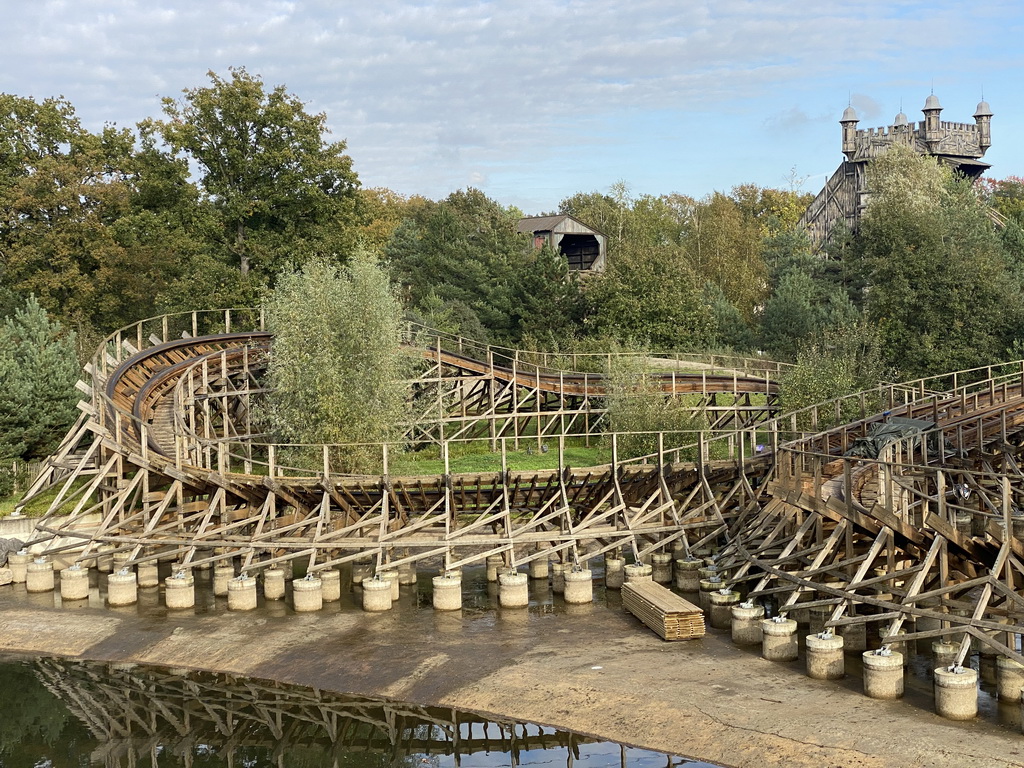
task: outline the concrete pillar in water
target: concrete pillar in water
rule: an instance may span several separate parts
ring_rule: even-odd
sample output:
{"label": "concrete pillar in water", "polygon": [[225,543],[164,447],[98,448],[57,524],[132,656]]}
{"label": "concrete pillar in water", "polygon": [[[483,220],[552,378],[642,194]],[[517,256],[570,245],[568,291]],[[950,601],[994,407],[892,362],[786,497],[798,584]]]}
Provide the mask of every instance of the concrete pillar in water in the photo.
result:
{"label": "concrete pillar in water", "polygon": [[26,566],[26,588],[29,593],[41,593],[53,591],[55,586],[55,578],[53,568],[53,564],[43,557],[35,559]]}
{"label": "concrete pillar in water", "polygon": [[130,553],[126,552],[117,552],[112,555],[112,571],[117,572],[127,567],[131,559]]}
{"label": "concrete pillar in water", "polygon": [[829,629],[820,633],[807,636],[806,641],[806,666],[808,676],[814,679],[831,680],[840,679],[845,676],[845,663],[843,637],[833,634]]}
{"label": "concrete pillar in water", "polygon": [[382,578],[374,577],[363,579],[362,584],[362,608],[368,612],[379,612],[391,609],[393,604],[391,581]]}
{"label": "concrete pillar in water", "polygon": [[884,647],[882,649],[866,651],[862,654],[864,693],[871,698],[889,700],[901,698],[904,693],[904,661],[901,653],[892,651]]}
{"label": "concrete pillar in water", "polygon": [[165,604],[168,609],[176,610],[193,608],[195,603],[194,578],[189,570],[184,569],[176,571],[164,581],[165,591]]}
{"label": "concrete pillar in water", "polygon": [[443,574],[432,578],[433,594],[432,600],[434,609],[444,611],[460,610],[462,606],[462,578]]}
{"label": "concrete pillar in water", "polygon": [[701,579],[698,597],[699,607],[707,614],[710,610],[710,593],[718,590],[726,586],[717,574],[707,579]]}
{"label": "concrete pillar in water", "polygon": [[621,558],[607,558],[605,561],[605,589],[620,590],[624,582],[625,574],[624,572],[625,560]]}
{"label": "concrete pillar in water", "polygon": [[96,563],[97,570],[102,573],[109,573],[113,572],[112,545],[104,544],[98,548]]}
{"label": "concrete pillar in water", "polygon": [[541,580],[549,578],[549,562],[546,555],[530,561],[528,565],[529,572],[528,573],[530,579]]}
{"label": "concrete pillar in water", "polygon": [[953,663],[955,659],[960,647],[959,643],[953,643],[946,640],[939,640],[932,643],[932,650],[935,664],[940,667],[947,667]]}
{"label": "concrete pillar in water", "polygon": [[526,607],[529,602],[528,575],[514,571],[499,573],[499,601],[502,608],[509,608]]}
{"label": "concrete pillar in water", "polygon": [[702,561],[692,557],[682,559],[675,560],[675,587],[679,590],[685,592],[698,592],[700,581],[699,570],[702,564]]}
{"label": "concrete pillar in water", "polygon": [[754,645],[762,643],[762,631],[761,624],[764,618],[764,608],[760,605],[756,605],[751,602],[737,603],[731,607],[731,636],[734,643],[740,645]]}
{"label": "concrete pillar in water", "polygon": [[907,642],[898,638],[906,634],[906,630],[901,629],[897,635],[889,635],[890,629],[888,625],[880,629],[880,644],[884,646],[889,646],[891,650],[900,653],[903,660],[904,666],[908,665],[911,652]]}
{"label": "concrete pillar in water", "polygon": [[19,551],[8,555],[8,565],[12,572],[13,579],[13,583],[25,583],[27,579],[27,566],[33,560],[33,556],[25,549]]}
{"label": "concrete pillar in water", "polygon": [[740,593],[724,587],[716,591],[708,593],[711,626],[718,629],[730,629],[732,620],[732,608],[740,602]]}
{"label": "concrete pillar in water", "polygon": [[550,566],[552,585],[552,592],[558,594],[564,593],[565,587],[565,579],[564,577],[567,566],[564,562],[553,562]]}
{"label": "concrete pillar in water", "polygon": [[87,599],[89,595],[89,573],[87,568],[82,568],[78,563],[60,571],[60,593],[62,600],[78,600]]}
{"label": "concrete pillar in water", "polygon": [[137,601],[137,577],[133,570],[126,567],[112,573],[108,576],[107,587],[107,602],[110,607],[116,607],[134,605]]}
{"label": "concrete pillar in water", "polygon": [[661,584],[671,584],[672,580],[672,557],[670,553],[659,553],[652,554],[652,578],[654,582]]}
{"label": "concrete pillar in water", "polygon": [[1022,687],[1024,687],[1024,666],[1018,662],[1009,658],[1000,656],[996,661],[997,671],[997,694],[999,699],[1012,702],[1021,701]]}
{"label": "concrete pillar in water", "polygon": [[564,575],[565,582],[564,599],[567,604],[585,604],[593,601],[593,592],[592,571],[588,569],[566,571]]}
{"label": "concrete pillar in water", "polygon": [[265,599],[270,600],[279,600],[285,598],[285,574],[283,570],[275,565],[263,571],[263,590]]}
{"label": "concrete pillar in water", "polygon": [[332,568],[320,572],[318,575],[322,583],[322,598],[324,602],[336,602],[340,600],[341,596],[341,575],[339,571]]}
{"label": "concrete pillar in water", "polygon": [[816,606],[808,609],[808,621],[810,634],[819,634],[825,630],[825,624],[831,618],[834,608],[834,606]]}
{"label": "concrete pillar in water", "polygon": [[303,578],[292,581],[293,593],[294,612],[313,612],[321,610],[323,605],[322,584],[321,580],[310,574]]}
{"label": "concrete pillar in water", "polygon": [[761,622],[762,636],[762,655],[766,660],[775,661],[792,661],[798,659],[797,621],[777,616]]}
{"label": "concrete pillar in water", "polygon": [[498,581],[498,574],[503,565],[504,561],[503,557],[500,555],[491,555],[486,557],[486,577],[488,582],[494,582]]}
{"label": "concrete pillar in water", "polygon": [[228,610],[235,611],[246,611],[255,609],[257,605],[257,598],[256,577],[241,574],[228,582],[228,589],[227,596]]}
{"label": "concrete pillar in water", "polygon": [[235,577],[234,565],[230,564],[222,564],[215,565],[213,573],[213,592],[215,596],[223,597],[227,595],[228,589],[228,582]]}
{"label": "concrete pillar in water", "polygon": [[838,634],[842,635],[844,639],[844,649],[849,652],[863,652],[868,650],[867,639],[867,629],[866,624],[862,623],[844,625],[838,628]]}
{"label": "concrete pillar in water", "polygon": [[984,653],[979,653],[978,668],[980,680],[984,683],[990,685],[997,685],[997,662],[998,658],[995,654],[989,653],[987,646]]}
{"label": "concrete pillar in water", "polygon": [[354,586],[355,584],[361,585],[364,580],[373,576],[375,569],[372,561],[368,559],[362,559],[354,562],[352,576]]}
{"label": "concrete pillar in water", "polygon": [[417,582],[417,570],[415,562],[408,562],[398,567],[398,581],[399,585],[415,585]]}
{"label": "concrete pillar in water", "polygon": [[158,564],[154,561],[140,564],[136,568],[137,572],[138,586],[141,588],[150,588],[159,586]]}
{"label": "concrete pillar in water", "polygon": [[957,667],[940,667],[934,670],[934,688],[936,713],[943,717],[954,720],[972,720],[978,713],[978,673],[971,668]]}
{"label": "concrete pillar in water", "polygon": [[400,586],[398,578],[398,573],[397,569],[388,568],[379,572],[379,575],[382,580],[388,581],[391,586],[391,595],[392,601],[400,599]]}
{"label": "concrete pillar in water", "polygon": [[652,566],[641,563],[635,563],[634,565],[624,565],[624,577],[625,583],[634,582],[653,581],[653,571]]}

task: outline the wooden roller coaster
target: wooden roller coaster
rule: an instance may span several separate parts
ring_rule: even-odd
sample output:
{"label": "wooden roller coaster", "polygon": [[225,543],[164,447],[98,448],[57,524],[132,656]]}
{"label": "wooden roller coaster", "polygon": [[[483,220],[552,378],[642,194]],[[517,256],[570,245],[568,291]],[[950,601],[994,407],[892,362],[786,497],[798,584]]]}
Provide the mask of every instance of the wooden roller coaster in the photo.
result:
{"label": "wooden roller coaster", "polygon": [[[603,375],[558,369],[551,357],[479,345],[414,327],[407,333],[407,350],[426,362],[415,385],[422,410],[408,426],[402,443],[437,450],[439,471],[432,475],[393,474],[395,447],[380,446],[382,472],[369,477],[339,473],[333,446],[303,447],[304,465],[295,461],[296,447],[268,443],[249,418],[260,396],[269,338],[256,312],[225,312],[158,318],[112,334],[87,368],[82,417],[31,487],[24,504],[46,492],[53,497],[32,541],[36,550],[88,562],[102,551],[127,553],[136,564],[169,558],[184,567],[239,557],[243,571],[289,561],[313,572],[355,560],[372,559],[378,568],[440,557],[446,570],[499,554],[512,569],[537,558],[557,557],[572,565],[622,547],[638,559],[656,551],[715,552],[726,582],[783,613],[815,609],[826,614],[825,624],[850,637],[871,627],[885,644],[937,637],[959,641],[958,662],[975,646],[1019,661],[1024,605],[1024,475],[1019,468],[1024,436],[1024,361],[878,388],[790,414],[777,414],[777,369],[761,361],[658,358],[657,387],[707,415],[708,430],[681,444],[677,435],[651,435],[651,450],[641,456],[620,456],[621,436],[605,430]],[[452,450],[466,440],[485,441],[495,453],[493,472],[453,473]],[[892,437],[870,458],[853,449],[898,416],[922,425],[913,435]],[[597,467],[568,467],[566,442],[601,440],[610,460]],[[550,453],[551,470],[510,470],[508,453],[525,447]]]}

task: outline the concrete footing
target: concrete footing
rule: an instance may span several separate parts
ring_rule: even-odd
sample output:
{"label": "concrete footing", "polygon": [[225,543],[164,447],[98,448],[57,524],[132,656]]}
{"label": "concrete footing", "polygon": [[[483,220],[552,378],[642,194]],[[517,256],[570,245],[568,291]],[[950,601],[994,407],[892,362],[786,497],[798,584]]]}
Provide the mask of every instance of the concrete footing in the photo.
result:
{"label": "concrete footing", "polygon": [[26,550],[23,550],[8,554],[8,566],[12,573],[13,583],[26,583],[27,577],[27,566],[33,560],[33,556]]}
{"label": "concrete footing", "polygon": [[41,593],[53,591],[55,586],[55,577],[52,563],[43,558],[38,558],[27,564],[26,571],[26,588],[29,593]]}
{"label": "concrete footing", "polygon": [[740,593],[724,588],[708,594],[710,613],[710,622],[712,627],[718,629],[730,629],[732,621],[732,607],[740,603]]}
{"label": "concrete footing", "polygon": [[318,575],[322,583],[322,598],[324,602],[336,602],[340,600],[341,596],[341,576],[339,570],[330,569],[320,572]]}
{"label": "concrete footing", "polygon": [[60,571],[60,593],[62,600],[78,600],[87,599],[89,595],[89,573],[87,568],[83,568],[76,564]]}
{"label": "concrete footing", "polygon": [[955,720],[968,720],[976,717],[978,710],[978,672],[970,668],[959,667],[953,668],[941,667],[934,670],[934,692],[936,713],[945,718]]}
{"label": "concrete footing", "polygon": [[593,602],[593,587],[592,572],[589,568],[576,571],[568,571],[564,573],[565,584],[564,599],[566,603],[579,605]]}
{"label": "concrete footing", "polygon": [[292,583],[293,593],[293,607],[296,612],[314,612],[322,609],[323,601],[321,580],[311,575],[299,579],[294,579]]}
{"label": "concrete footing", "polygon": [[462,606],[462,587],[461,578],[444,575],[432,577],[433,594],[432,603],[435,610],[447,611],[460,610]]}
{"label": "concrete footing", "polygon": [[417,584],[417,570],[415,562],[408,562],[398,567],[398,581],[399,585],[411,586]]}
{"label": "concrete footing", "polygon": [[672,584],[672,556],[668,553],[654,553],[651,560],[652,572],[652,580],[657,583],[662,584]]}
{"label": "concrete footing", "polygon": [[792,661],[798,658],[797,622],[791,619],[776,617],[761,622],[762,636],[762,656],[768,661]]}
{"label": "concrete footing", "polygon": [[618,590],[622,587],[625,577],[624,566],[625,568],[625,560],[621,558],[606,558],[605,563],[605,585],[606,589]]}
{"label": "concrete footing", "polygon": [[385,580],[391,585],[391,595],[392,601],[398,600],[400,597],[400,587],[397,569],[390,568],[382,570],[378,574],[381,580]]}
{"label": "concrete footing", "polygon": [[806,668],[808,676],[814,679],[829,680],[841,679],[845,674],[844,642],[842,637],[834,634],[829,630],[806,637]]}
{"label": "concrete footing", "polygon": [[954,643],[943,640],[932,642],[932,651],[935,665],[939,667],[947,667],[954,662],[960,647],[958,643]]}
{"label": "concrete footing", "polygon": [[500,555],[491,555],[486,558],[486,577],[488,582],[498,582],[498,575],[504,563],[504,558]]}
{"label": "concrete footing", "polygon": [[129,568],[123,568],[110,574],[107,580],[107,601],[109,606],[116,607],[134,605],[137,601],[138,594],[136,574]]}
{"label": "concrete footing", "polygon": [[362,584],[362,606],[364,611],[371,612],[381,612],[391,609],[393,604],[392,589],[390,582],[384,579],[374,577],[363,579]]}
{"label": "concrete footing", "polygon": [[1005,657],[999,657],[996,662],[997,670],[997,695],[1000,700],[1012,702],[1022,701],[1022,687],[1024,687],[1024,666],[1012,659]]}
{"label": "concrete footing", "polygon": [[159,586],[159,572],[157,562],[146,562],[148,563],[139,564],[136,569],[137,573],[138,586],[141,588],[151,588]]}
{"label": "concrete footing", "polygon": [[213,592],[215,596],[222,597],[227,595],[228,589],[228,582],[235,577],[234,565],[229,564],[217,564],[213,570]]}
{"label": "concrete footing", "polygon": [[514,571],[499,573],[499,601],[502,608],[516,608],[528,606],[529,600],[528,575]]}
{"label": "concrete footing", "polygon": [[548,557],[540,557],[530,561],[528,565],[528,575],[530,579],[539,580],[545,580],[549,578],[550,571]]}
{"label": "concrete footing", "polygon": [[285,596],[285,574],[283,570],[277,567],[271,567],[263,571],[263,590],[265,599],[270,600],[282,600]]}
{"label": "concrete footing", "polygon": [[844,639],[844,649],[848,652],[858,652],[862,653],[868,650],[867,637],[867,628],[865,624],[851,624],[842,626],[838,632]]}
{"label": "concrete footing", "polygon": [[707,614],[710,610],[710,593],[717,591],[723,588],[725,584],[717,574],[708,579],[701,579],[699,584],[698,601],[699,607]]}
{"label": "concrete footing", "polygon": [[164,581],[165,591],[165,604],[168,609],[177,610],[193,608],[195,603],[194,578],[189,570],[177,570]]}
{"label": "concrete footing", "polygon": [[565,589],[565,580],[564,576],[568,566],[564,563],[560,562],[553,562],[550,566],[552,588],[552,592],[558,594],[563,594]]}
{"label": "concrete footing", "polygon": [[904,665],[902,656],[899,652],[865,651],[862,656],[864,693],[871,698],[889,700],[901,698],[904,693]]}
{"label": "concrete footing", "polygon": [[699,571],[702,565],[702,560],[691,557],[683,559],[677,559],[674,566],[675,568],[674,582],[677,589],[684,592],[697,592],[699,589],[700,578]]}
{"label": "concrete footing", "polygon": [[635,581],[653,581],[653,571],[652,566],[640,563],[624,566],[624,581],[627,583]]}
{"label": "concrete footing", "polygon": [[762,643],[762,632],[761,623],[764,618],[764,610],[763,606],[750,603],[739,603],[731,607],[731,636],[734,643],[738,645],[757,645]]}
{"label": "concrete footing", "polygon": [[117,572],[124,569],[129,566],[129,564],[131,557],[130,553],[126,552],[117,552],[112,555],[111,561],[112,563],[112,572]]}
{"label": "concrete footing", "polygon": [[227,596],[228,610],[235,611],[246,611],[255,609],[257,605],[257,598],[256,577],[242,574],[228,581],[228,589]]}

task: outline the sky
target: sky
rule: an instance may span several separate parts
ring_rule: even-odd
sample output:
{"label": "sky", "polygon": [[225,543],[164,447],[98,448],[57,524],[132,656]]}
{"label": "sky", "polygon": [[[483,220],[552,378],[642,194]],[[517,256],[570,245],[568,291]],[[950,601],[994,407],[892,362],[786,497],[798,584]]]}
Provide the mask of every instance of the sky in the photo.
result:
{"label": "sky", "polygon": [[1020,76],[1024,62],[1024,4],[1015,1],[818,0],[814,3],[755,0],[243,0],[4,0],[0,28],[0,92],[39,99],[64,95],[87,127],[132,126],[143,118],[160,116],[162,97],[180,98],[184,89],[209,85],[209,70],[228,77],[228,67],[244,67],[270,86],[283,85],[313,112],[326,114],[332,140],[344,139],[362,184],[438,199],[469,186],[529,214],[555,211],[560,201],[577,192],[603,192],[623,180],[634,195],[680,193],[699,197],[747,183],[817,192],[841,160],[839,118],[848,103],[858,110],[861,128],[889,125],[901,108],[914,122],[931,91],[941,100],[943,121],[969,122],[982,95],[994,111],[990,176],[1024,175],[1024,108]]}

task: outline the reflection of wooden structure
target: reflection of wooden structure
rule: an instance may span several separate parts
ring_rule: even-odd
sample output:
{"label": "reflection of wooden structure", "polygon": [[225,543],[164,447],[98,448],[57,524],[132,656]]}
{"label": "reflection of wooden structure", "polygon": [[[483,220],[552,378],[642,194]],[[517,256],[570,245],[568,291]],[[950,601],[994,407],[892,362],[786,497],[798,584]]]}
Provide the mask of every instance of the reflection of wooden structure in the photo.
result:
{"label": "reflection of wooden structure", "polygon": [[867,183],[866,171],[868,163],[895,145],[907,146],[920,154],[932,156],[971,179],[979,176],[990,166],[981,160],[991,143],[991,109],[985,100],[979,103],[974,115],[974,124],[940,121],[941,105],[933,93],[927,99],[923,112],[925,119],[918,123],[910,123],[901,111],[889,127],[857,129],[859,118],[852,106],[846,109],[840,121],[842,128],[842,150],[846,158],[808,207],[800,222],[817,248],[830,241],[834,228],[841,226],[852,233],[856,231],[870,195]]}
{"label": "reflection of wooden structure", "polygon": [[606,236],[570,215],[558,215],[531,217],[520,219],[517,226],[518,232],[532,235],[534,248],[540,248],[545,244],[565,256],[570,270],[580,272],[603,272],[606,261]]}
{"label": "reflection of wooden structure", "polygon": [[[263,443],[250,420],[253,400],[259,397],[269,335],[262,330],[238,331],[257,317],[226,313],[216,317],[194,315],[139,324],[106,340],[90,367],[92,398],[83,417],[33,486],[30,497],[52,487],[57,495],[37,530],[36,547],[90,561],[102,546],[129,553],[133,563],[174,558],[183,567],[239,556],[244,571],[296,560],[314,572],[358,559],[374,559],[379,567],[441,556],[448,569],[497,553],[512,567],[552,554],[573,562],[623,546],[640,554],[671,546],[694,530],[708,540],[722,531],[709,512],[713,499],[738,483],[734,466],[752,452],[756,426],[774,411],[775,386],[759,361],[729,360],[732,366],[759,365],[756,373],[666,370],[650,375],[650,383],[670,397],[694,397],[694,407],[719,423],[747,427],[731,439],[720,462],[711,462],[704,441],[684,451],[653,435],[649,455],[627,459],[619,455],[617,437],[600,437],[606,384],[603,375],[550,370],[519,353],[433,336],[424,344],[422,330],[409,334],[409,351],[427,362],[415,384],[420,415],[406,439],[424,445],[439,443],[441,472],[411,478],[394,472],[391,447],[379,446],[381,474],[355,476],[339,471],[341,446],[283,446]],[[493,471],[459,475],[450,471],[453,439],[477,438],[493,449]],[[566,466],[566,441],[599,439],[610,441],[611,464],[579,469]],[[550,470],[510,472],[506,455],[523,443],[550,454]],[[700,454],[700,472],[684,460],[692,451]],[[88,534],[80,526],[98,516],[101,522]]]}
{"label": "reflection of wooden structure", "polygon": [[[527,751],[563,752],[566,766],[580,759],[580,747],[595,740],[575,733],[514,721],[491,720],[466,712],[345,695],[263,681],[197,672],[175,672],[155,668],[42,659],[34,663],[38,678],[88,727],[100,744],[92,758],[107,768],[127,768],[150,758],[152,765],[164,764],[155,757],[168,750],[184,768],[203,764],[212,752],[229,765],[270,764],[284,766],[290,750],[322,765],[341,764],[346,752],[378,752],[391,756],[391,765],[400,765],[407,756],[453,755],[457,767],[464,757],[483,752],[507,752],[512,765],[517,765]],[[625,747],[620,752],[625,767]]]}

